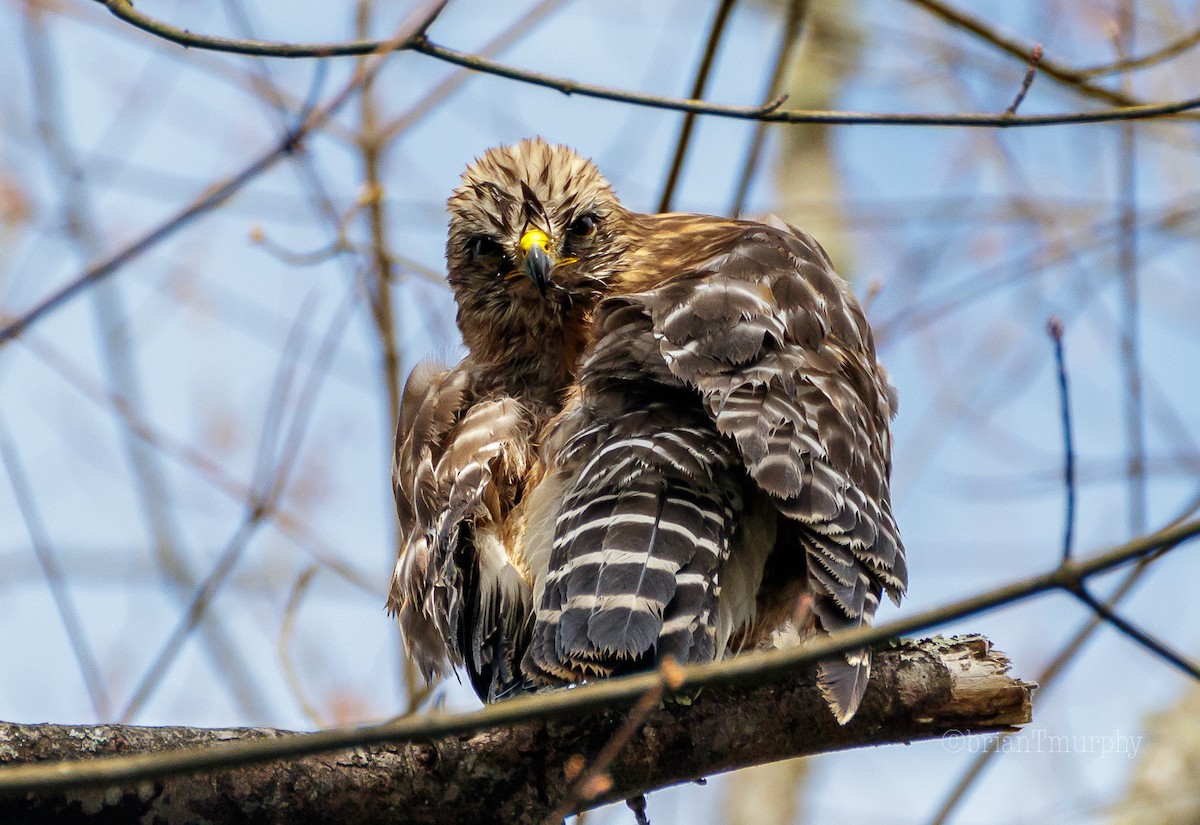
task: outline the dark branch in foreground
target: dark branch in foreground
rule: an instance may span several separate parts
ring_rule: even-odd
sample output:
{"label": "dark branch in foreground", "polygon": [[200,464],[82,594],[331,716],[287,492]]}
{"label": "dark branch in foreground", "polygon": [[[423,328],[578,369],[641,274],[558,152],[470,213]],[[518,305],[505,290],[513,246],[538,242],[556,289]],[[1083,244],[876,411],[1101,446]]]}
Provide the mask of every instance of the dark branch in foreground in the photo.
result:
{"label": "dark branch in foreground", "polygon": [[[381,724],[257,738],[236,739],[218,747],[165,749],[153,754],[121,753],[67,765],[58,762],[4,765],[0,758],[0,796],[45,792],[88,786],[119,786],[162,777],[386,743],[429,741],[451,736],[472,735],[523,722],[546,723],[553,719],[577,718],[588,712],[628,707],[664,681],[661,673],[644,673],[594,682],[579,689],[528,694],[472,712],[403,717]],[[817,663],[820,659],[863,647],[875,647],[912,634],[1057,590],[1074,592],[1084,580],[1137,559],[1160,557],[1171,549],[1200,535],[1200,520],[1175,523],[1163,530],[1082,560],[1072,560],[1042,574],[998,586],[992,590],[874,627],[861,627],[813,639],[802,647],[756,652],[719,661],[679,668],[681,677],[672,690],[760,685]]]}
{"label": "dark branch in foreground", "polygon": [[[61,789],[0,797],[0,819],[6,822],[193,821],[374,823],[384,821],[421,823],[502,821],[515,824],[542,822],[563,799],[570,784],[563,775],[568,765],[592,759],[626,721],[626,710],[606,708],[559,720],[534,720],[492,730],[392,746],[369,747],[217,771],[141,781],[125,787]],[[706,689],[688,706],[672,701],[652,711],[611,765],[601,794],[572,807],[583,809],[731,769],[807,754],[953,735],[1007,730],[1030,721],[1032,686],[1008,675],[1008,660],[980,636],[907,643],[876,649],[871,683],[858,715],[844,728],[834,721],[808,669],[750,686]],[[119,753],[144,753],[287,735],[267,728],[222,730],[117,726],[0,725],[0,764],[69,760]]]}

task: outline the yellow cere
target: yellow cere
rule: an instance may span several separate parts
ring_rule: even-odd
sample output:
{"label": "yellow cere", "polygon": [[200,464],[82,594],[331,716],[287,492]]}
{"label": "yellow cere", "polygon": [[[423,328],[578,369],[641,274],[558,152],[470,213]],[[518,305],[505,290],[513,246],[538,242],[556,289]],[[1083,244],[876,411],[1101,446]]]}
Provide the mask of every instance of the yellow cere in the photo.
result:
{"label": "yellow cere", "polygon": [[524,233],[519,242],[519,246],[523,253],[527,254],[534,245],[540,246],[544,251],[549,249],[549,238],[545,233],[538,229],[529,229]]}

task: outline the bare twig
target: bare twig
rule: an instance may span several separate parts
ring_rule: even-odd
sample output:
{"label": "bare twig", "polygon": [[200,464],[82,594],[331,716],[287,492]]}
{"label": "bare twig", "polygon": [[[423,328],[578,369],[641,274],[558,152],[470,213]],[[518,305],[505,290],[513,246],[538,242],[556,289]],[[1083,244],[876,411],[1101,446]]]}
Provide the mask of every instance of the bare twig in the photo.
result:
{"label": "bare twig", "polygon": [[[1127,459],[1128,525],[1129,536],[1143,533],[1147,520],[1146,445],[1142,377],[1140,358],[1139,233],[1137,158],[1137,132],[1134,123],[1124,123],[1120,131],[1117,174],[1118,178],[1117,208],[1119,227],[1117,250],[1117,266],[1121,283],[1121,307],[1119,341],[1120,366],[1125,390],[1123,395]],[[1120,52],[1127,53],[1133,44],[1135,16],[1131,0],[1123,0],[1119,7],[1119,18],[1114,33],[1114,44]],[[1125,90],[1129,89],[1130,78],[1125,76]]]}
{"label": "bare twig", "polygon": [[[135,689],[121,716],[124,721],[132,718],[150,697],[176,659],[184,641],[202,619],[254,535],[269,517],[283,493],[289,473],[294,467],[299,454],[299,441],[305,431],[313,406],[312,400],[352,315],[354,293],[350,288],[340,308],[336,311],[317,353],[296,405],[296,413],[278,450],[272,449],[273,441],[282,430],[281,422],[301,340],[297,333],[285,347],[271,401],[267,407],[252,484],[245,502],[246,513],[241,523],[226,545],[213,568],[197,590],[187,609]],[[305,313],[300,312],[294,330],[298,333]]]}
{"label": "bare twig", "polygon": [[331,242],[317,249],[299,251],[288,249],[276,243],[264,234],[256,230],[251,234],[251,241],[273,257],[290,266],[301,267],[321,265],[343,253],[356,251],[342,234]]}
{"label": "bare twig", "polygon": [[[703,100],[710,74],[728,19],[737,0],[719,0],[710,28],[709,34],[697,69],[689,97],[693,100]],[[669,212],[687,154],[694,127],[696,112],[687,112],[684,117],[666,180],[658,204],[657,212]]]}
{"label": "bare twig", "polygon": [[[394,278],[391,255],[387,238],[387,221],[385,213],[385,187],[380,173],[382,158],[390,139],[384,136],[378,121],[373,78],[369,76],[363,83],[359,96],[360,129],[356,137],[364,181],[362,198],[371,250],[369,266],[365,268],[364,283],[379,352],[378,369],[386,400],[386,433],[398,419],[401,393],[400,374],[402,359],[397,334],[392,294]],[[421,685],[419,672],[411,657],[401,654],[404,689],[410,711],[416,708],[415,700]],[[361,37],[369,30],[372,0],[359,0],[356,13],[356,25]],[[393,522],[391,526],[393,553],[400,553],[402,538]]]}
{"label": "bare twig", "polygon": [[1024,100],[1035,79],[1038,65],[1044,56],[1044,51],[1041,44],[1035,44],[1031,51],[1028,65],[1020,88],[1013,101],[1006,110],[1006,114],[1015,115],[1019,107]]}
{"label": "bare twig", "polygon": [[[966,770],[952,788],[930,821],[930,825],[947,825],[960,805],[983,775],[985,770],[1000,753],[1006,752],[1005,743],[1013,734],[1009,732],[1001,732],[984,746],[971,762]],[[1097,614],[1080,628],[1035,679],[1038,686],[1039,707],[1043,707],[1047,699],[1047,691],[1051,689],[1104,622]],[[1107,605],[1112,608],[1123,599],[1147,570],[1155,556],[1140,559],[1128,573],[1108,600]]]}
{"label": "bare twig", "polygon": [[[440,82],[404,112],[382,127],[379,133],[379,142],[385,146],[420,121],[475,74],[471,71],[460,67],[459,71],[453,73]],[[483,45],[478,52],[481,57],[492,58],[514,44],[523,37],[534,34],[539,24],[562,6],[565,0],[542,0],[537,5],[523,12],[513,24]]]}
{"label": "bare twig", "polygon": [[679,678],[679,665],[669,657],[660,664],[658,671],[660,680],[640,698],[629,713],[625,721],[599,752],[591,764],[584,769],[585,759],[580,753],[572,757],[565,768],[566,778],[576,780],[553,814],[547,818],[546,825],[558,825],[570,814],[579,809],[580,803],[587,803],[610,790],[613,784],[608,772],[621,751],[625,748],[651,711],[663,700],[666,689],[677,690]]}
{"label": "bare twig", "polygon": [[[396,333],[391,291],[393,282],[392,259],[388,249],[383,184],[380,174],[381,157],[385,147],[381,141],[373,95],[374,76],[366,75],[359,94],[360,131],[357,137],[366,194],[364,200],[372,253],[369,275],[365,280],[376,336],[381,354],[380,370],[387,401],[387,420],[392,423],[398,419],[400,398],[400,368],[401,358]],[[359,31],[363,35],[369,28],[371,0],[360,0],[357,14]]]}
{"label": "bare twig", "polygon": [[[800,39],[801,30],[809,8],[809,0],[789,0],[771,75],[764,93],[764,98],[778,94]],[[741,217],[751,185],[760,164],[768,126],[766,122],[758,122],[756,126],[745,158],[728,214],[735,218]]]}
{"label": "bare twig", "polygon": [[[1002,732],[989,742],[971,762],[967,769],[953,787],[931,821],[931,825],[945,825],[950,821],[958,807],[981,777],[989,764],[1001,753],[1006,752],[1004,744],[1011,734]],[[1097,631],[1105,622],[1095,610],[1094,615],[1071,638],[1037,677],[1040,704],[1044,705],[1047,694]],[[1104,603],[1109,610],[1115,609],[1147,572],[1164,551],[1137,560]],[[1191,516],[1200,505],[1200,495],[1172,522],[1177,525]]]}
{"label": "bare twig", "polygon": [[67,587],[65,576],[38,509],[37,502],[22,461],[5,422],[0,419],[0,460],[3,464],[15,499],[35,554],[83,678],[93,710],[100,719],[108,718],[111,707],[111,701],[97,657],[87,636],[84,622]]}
{"label": "bare twig", "polygon": [[239,172],[219,183],[174,216],[105,260],[89,269],[31,309],[0,327],[0,345],[6,344],[29,327],[79,294],[90,286],[106,278],[198,217],[219,206],[247,183],[272,166],[282,154],[289,150],[288,146],[281,144],[258,158]]}
{"label": "bare twig", "polygon": [[[1024,43],[1003,34],[982,20],[940,0],[904,0],[909,3],[930,13],[947,23],[974,36],[980,40],[1024,62],[1028,60],[1034,44]],[[1128,95],[1090,82],[1085,73],[1044,57],[1039,62],[1039,71],[1057,82],[1082,94],[1121,107],[1136,105],[1138,101]]]}
{"label": "bare twig", "polygon": [[1161,64],[1177,57],[1200,44],[1200,28],[1196,28],[1183,36],[1141,57],[1125,57],[1119,60],[1101,65],[1077,70],[1080,76],[1089,79],[1109,75],[1128,72]]}
{"label": "bare twig", "polygon": [[[32,334],[22,338],[24,344],[32,353],[58,373],[87,399],[110,410],[141,439],[192,472],[227,497],[243,503],[251,494],[251,488],[233,477],[204,452],[176,439],[164,430],[154,427],[120,397],[97,385],[61,352]],[[323,566],[360,590],[373,595],[380,595],[380,589],[365,572],[354,568],[339,558],[306,530],[304,520],[296,513],[286,508],[277,508],[270,517],[277,528]]]}
{"label": "bare twig", "polygon": [[1063,479],[1066,493],[1062,553],[1063,561],[1071,560],[1075,521],[1076,487],[1075,458],[1067,373],[1064,353],[1063,334],[1063,325],[1060,319],[1052,316],[1047,323],[1047,329],[1053,343],[1060,404],[1060,413],[1063,435],[1064,456]]}
{"label": "bare twig", "polygon": [[1082,112],[1070,112],[1039,115],[887,113],[789,110],[779,108],[783,101],[778,98],[760,106],[742,106],[718,104],[638,93],[581,83],[540,73],[518,69],[447,48],[425,39],[414,43],[414,50],[450,62],[511,79],[558,90],[566,94],[575,94],[660,109],[697,113],[736,119],[784,123],[819,123],[849,125],[952,126],[1000,128],[1079,124],[1155,118],[1178,114],[1200,108],[1200,97],[1166,103],[1128,105]]}
{"label": "bare twig", "polygon": [[302,572],[293,585],[284,609],[283,619],[277,639],[277,651],[282,669],[290,690],[305,717],[316,726],[322,726],[324,723],[319,712],[306,696],[290,652],[290,644],[296,616],[300,603],[321,567],[310,565]]}
{"label": "bare twig", "polygon": [[[874,323],[878,337],[892,339],[915,332],[955,311],[1035,273],[1050,269],[1076,257],[1082,251],[1095,251],[1113,243],[1120,230],[1119,218],[1100,222],[1084,231],[1067,234],[1063,240],[1054,244],[1035,248],[973,273],[971,277],[955,283],[942,296],[925,296],[922,300]],[[1143,229],[1160,231],[1170,226],[1188,225],[1200,219],[1200,208],[1188,203],[1181,207],[1171,207],[1151,216],[1145,215],[1142,222]]]}
{"label": "bare twig", "polygon": [[[292,254],[273,244],[260,231],[256,240],[277,256],[294,264],[316,263],[349,252],[366,257],[352,246],[346,236],[346,226],[363,208],[372,207],[382,210],[380,185],[369,186],[351,209],[344,214],[339,214],[308,154],[299,154],[297,159],[303,180],[319,213],[323,214],[335,233],[335,240],[324,250],[305,256]],[[289,602],[279,640],[279,655],[289,685],[302,710],[310,720],[319,725],[319,714],[305,696],[288,651],[288,644],[295,610],[312,577],[309,573],[298,581]],[[425,694],[419,685],[415,667],[398,644],[397,650],[405,676],[404,695],[410,706],[415,708]],[[275,102],[278,115],[288,118],[282,96],[272,80],[265,61],[255,61],[255,69],[259,84],[267,89],[266,98]],[[320,61],[305,110],[309,112],[315,105],[318,90],[324,78],[327,61]],[[239,21],[244,32],[251,33],[251,25],[241,4],[228,0],[227,9]],[[390,268],[393,257],[382,242],[380,233],[376,233],[374,249],[383,265],[380,269]],[[385,363],[398,361],[394,336],[389,323]],[[364,107],[369,96],[370,78],[369,74],[361,87]],[[344,268],[351,279],[357,279],[357,272],[343,256]],[[384,281],[384,295],[390,305],[390,273]],[[384,140],[373,136],[371,146],[380,147]],[[387,375],[393,376],[396,364],[392,363]],[[377,218],[382,228],[382,213]],[[395,378],[391,377],[387,383],[394,383]]]}
{"label": "bare twig", "polygon": [[[97,258],[101,249],[101,235],[93,216],[90,180],[63,128],[62,96],[56,68],[57,61],[44,27],[43,10],[32,5],[25,19],[30,70],[35,87],[35,117],[45,153],[58,182],[62,197],[63,225],[82,265]],[[183,553],[171,490],[159,455],[126,426],[120,430],[140,508],[152,544],[153,556],[169,593],[179,601],[187,598],[196,581]],[[127,316],[118,286],[110,282],[92,291],[92,303],[106,377],[115,394],[124,398],[133,409],[145,407],[138,365],[132,353]],[[219,617],[210,617],[200,629],[205,650],[242,713],[266,723],[273,714],[262,690]]]}
{"label": "bare twig", "polygon": [[1082,584],[1072,591],[1075,596],[1092,610],[1102,619],[1111,625],[1124,635],[1195,680],[1200,681],[1200,667],[1175,651],[1168,645],[1120,616],[1116,611],[1098,600]]}

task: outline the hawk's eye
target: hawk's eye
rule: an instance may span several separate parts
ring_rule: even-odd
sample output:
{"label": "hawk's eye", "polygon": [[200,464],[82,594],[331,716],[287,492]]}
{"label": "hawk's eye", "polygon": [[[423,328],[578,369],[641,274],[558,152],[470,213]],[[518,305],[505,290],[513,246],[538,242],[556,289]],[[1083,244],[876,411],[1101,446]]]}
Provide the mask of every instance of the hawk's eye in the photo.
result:
{"label": "hawk's eye", "polygon": [[576,218],[568,227],[568,231],[572,236],[579,237],[586,237],[591,235],[595,230],[599,219],[594,214],[586,213]]}
{"label": "hawk's eye", "polygon": [[472,260],[476,262],[492,261],[505,255],[505,249],[494,239],[485,235],[477,235],[467,240],[466,249]]}

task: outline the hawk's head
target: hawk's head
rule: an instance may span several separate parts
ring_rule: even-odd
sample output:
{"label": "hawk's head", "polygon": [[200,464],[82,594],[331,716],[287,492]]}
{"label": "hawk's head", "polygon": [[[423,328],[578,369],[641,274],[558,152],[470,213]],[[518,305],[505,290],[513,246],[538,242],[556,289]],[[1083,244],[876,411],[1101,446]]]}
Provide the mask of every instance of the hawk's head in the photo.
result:
{"label": "hawk's head", "polygon": [[623,239],[629,213],[620,205],[609,185],[591,161],[566,148],[536,138],[488,150],[467,169],[449,201],[450,223],[447,253],[449,279],[460,308],[460,326],[473,350],[470,327],[483,323],[502,336],[523,329],[532,334],[555,319],[562,323],[569,317],[590,309],[610,281],[627,246]]}

